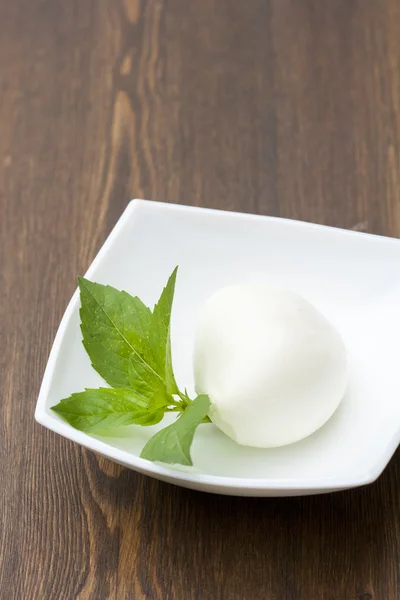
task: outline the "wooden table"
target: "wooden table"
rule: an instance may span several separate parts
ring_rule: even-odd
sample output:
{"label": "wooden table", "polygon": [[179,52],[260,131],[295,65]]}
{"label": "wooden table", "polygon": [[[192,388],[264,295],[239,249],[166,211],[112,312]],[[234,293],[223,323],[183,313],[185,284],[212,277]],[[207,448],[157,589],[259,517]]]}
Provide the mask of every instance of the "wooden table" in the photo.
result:
{"label": "wooden table", "polygon": [[0,372],[0,597],[9,600],[117,599],[186,600],[399,600],[400,596],[400,457],[397,453],[380,479],[368,488],[330,495],[295,499],[240,499],[196,493],[148,479],[102,459],[33,423],[33,413],[42,375],[59,320],[76,285],[76,275],[85,271],[131,196],[300,219],[393,236],[400,235],[400,2],[396,0],[241,0],[0,0],[0,313],[1,335]]}

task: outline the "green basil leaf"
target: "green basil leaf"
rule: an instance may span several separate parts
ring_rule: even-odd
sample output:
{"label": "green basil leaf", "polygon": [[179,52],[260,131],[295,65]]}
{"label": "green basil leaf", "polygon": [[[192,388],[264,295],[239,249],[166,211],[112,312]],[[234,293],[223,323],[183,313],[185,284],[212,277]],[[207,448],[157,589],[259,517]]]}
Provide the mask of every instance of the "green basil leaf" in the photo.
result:
{"label": "green basil leaf", "polygon": [[139,395],[148,400],[149,409],[156,409],[167,406],[175,401],[167,391],[165,384],[157,373],[148,365],[135,356],[132,356],[129,363],[128,376],[130,385]]}
{"label": "green basil leaf", "polygon": [[208,413],[210,405],[209,397],[205,395],[200,395],[192,402],[187,407],[178,419],[173,423],[155,434],[146,444],[140,456],[148,460],[157,461],[173,464],[193,465],[190,453],[190,449],[196,428],[201,423]]}
{"label": "green basil leaf", "polygon": [[81,300],[80,315],[84,346],[90,358],[94,368],[108,384],[114,387],[126,387],[130,385],[128,374],[130,357],[134,355],[140,357],[142,361],[150,361],[149,348],[147,340],[151,324],[152,313],[137,297],[133,297],[123,291],[119,291],[112,287],[92,282],[83,278],[79,278],[79,284]]}
{"label": "green basil leaf", "polygon": [[169,279],[166,286],[163,291],[157,304],[155,305],[151,319],[149,341],[156,370],[165,383],[168,394],[179,394],[174,374],[172,364],[170,333],[170,323],[177,271],[178,267],[176,267]]}
{"label": "green basil leaf", "polygon": [[157,424],[164,416],[164,410],[149,411],[148,403],[140,397],[130,388],[120,388],[116,389],[106,388],[98,389],[88,389],[79,393],[74,393],[68,398],[62,400],[52,409],[71,425],[75,428],[88,433],[100,433],[110,428],[134,424],[147,426]]}

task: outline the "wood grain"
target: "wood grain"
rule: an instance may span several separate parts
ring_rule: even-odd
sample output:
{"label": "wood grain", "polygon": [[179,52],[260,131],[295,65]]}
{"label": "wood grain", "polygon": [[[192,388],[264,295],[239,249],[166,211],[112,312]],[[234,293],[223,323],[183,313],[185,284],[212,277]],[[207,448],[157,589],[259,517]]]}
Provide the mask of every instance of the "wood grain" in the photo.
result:
{"label": "wood grain", "polygon": [[349,492],[298,499],[244,499],[213,496],[172,487],[124,470],[33,424],[33,413],[41,379],[57,325],[75,286],[76,275],[85,271],[129,199],[135,197],[297,218],[394,236],[400,236],[400,3],[396,0],[338,0],[329,3],[318,0],[204,0],[195,3],[184,0],[0,0],[0,336],[0,597],[9,600],[131,599],[171,600],[397,600],[400,596],[400,457],[397,453],[381,478],[371,486]]}

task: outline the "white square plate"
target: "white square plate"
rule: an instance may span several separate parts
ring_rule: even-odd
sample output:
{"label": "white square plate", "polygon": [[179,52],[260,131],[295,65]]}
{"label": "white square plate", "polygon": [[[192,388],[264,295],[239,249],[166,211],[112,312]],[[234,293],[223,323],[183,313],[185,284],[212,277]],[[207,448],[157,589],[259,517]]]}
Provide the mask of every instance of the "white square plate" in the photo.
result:
{"label": "white square plate", "polygon": [[281,285],[302,294],[327,316],[342,334],[348,349],[350,364],[350,386],[337,412],[322,429],[299,443],[276,449],[256,449],[239,446],[211,424],[197,429],[192,449],[194,467],[175,468],[146,461],[138,455],[146,441],[161,425],[148,428],[136,426],[122,428],[118,437],[92,437],[74,429],[49,409],[61,399],[86,387],[97,387],[105,383],[91,366],[82,344],[79,323],[79,296],[75,293],[62,319],[48,362],[35,413],[37,421],[52,430],[130,468],[165,481],[200,490],[234,495],[279,496],[319,493],[348,488],[372,482],[383,470],[400,441],[400,382],[399,371],[400,349],[400,241],[392,239],[288,220],[134,200],[130,203],[87,272],[86,277],[139,296],[148,306],[154,304],[174,266],[179,265],[172,319],[172,340],[173,362],[178,383],[193,393],[192,351],[196,314],[207,297],[220,287],[231,284],[258,282]]}

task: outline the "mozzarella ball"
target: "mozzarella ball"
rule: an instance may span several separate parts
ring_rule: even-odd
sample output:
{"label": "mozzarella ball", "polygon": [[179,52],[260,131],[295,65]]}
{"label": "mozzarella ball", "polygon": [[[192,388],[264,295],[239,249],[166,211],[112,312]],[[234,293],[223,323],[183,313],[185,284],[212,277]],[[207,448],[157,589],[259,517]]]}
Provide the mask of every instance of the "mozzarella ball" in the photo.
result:
{"label": "mozzarella ball", "polygon": [[211,401],[210,418],[227,435],[242,445],[265,448],[286,445],[305,438],[321,427],[334,413],[345,393],[347,382],[347,354],[342,338],[329,321],[311,304],[296,293],[275,287],[259,285],[243,285],[223,288],[208,299],[199,317],[195,339],[194,368],[196,392],[209,395]]}

